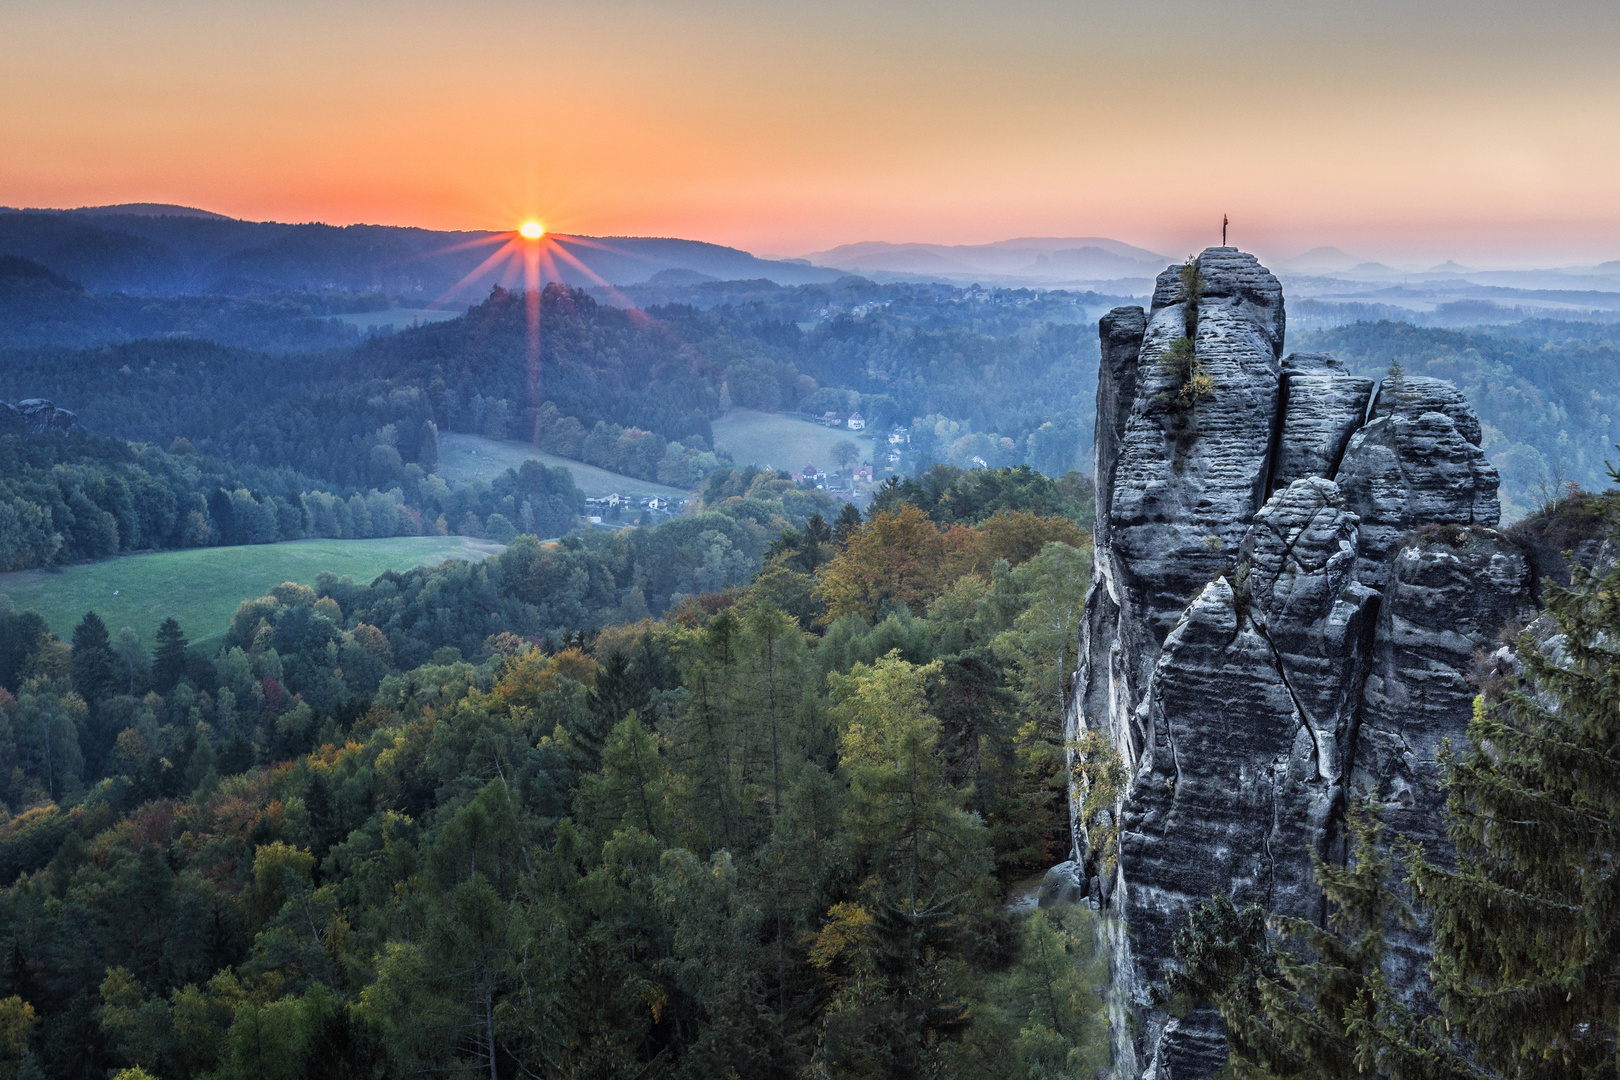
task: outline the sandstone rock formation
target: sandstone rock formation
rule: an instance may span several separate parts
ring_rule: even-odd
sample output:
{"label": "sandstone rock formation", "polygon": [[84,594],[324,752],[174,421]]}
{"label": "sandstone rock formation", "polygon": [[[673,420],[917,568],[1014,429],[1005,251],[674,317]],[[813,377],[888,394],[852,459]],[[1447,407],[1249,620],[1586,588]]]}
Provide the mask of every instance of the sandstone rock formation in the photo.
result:
{"label": "sandstone rock formation", "polygon": [[[1383,807],[1392,828],[1435,844],[1442,840],[1436,755],[1442,738],[1462,739],[1471,713],[1473,656],[1493,644],[1502,626],[1531,613],[1530,569],[1522,553],[1498,534],[1497,475],[1480,449],[1480,422],[1461,394],[1443,381],[1392,374],[1379,388],[1326,355],[1285,354],[1282,287],[1253,257],[1232,248],[1211,248],[1196,259],[1197,276],[1174,266],[1159,277],[1151,309],[1119,308],[1102,318],[1096,438],[1096,561],[1082,629],[1070,736],[1102,732],[1130,777],[1116,808],[1117,852],[1076,822],[1075,877],[1086,895],[1113,913],[1114,1062],[1119,1077],[1211,1077],[1224,1057],[1224,1036],[1212,1011],[1172,1018],[1152,995],[1172,960],[1171,939],[1196,906],[1215,892],[1318,921],[1326,916],[1309,857],[1343,858],[1341,826],[1350,797],[1363,797]],[[1416,986],[1423,948],[1422,929],[1398,943],[1396,977]]]}
{"label": "sandstone rock formation", "polygon": [[0,436],[9,434],[26,435],[38,435],[50,431],[69,433],[84,431],[83,427],[75,413],[57,407],[46,399],[25,399],[14,406],[0,401]]}

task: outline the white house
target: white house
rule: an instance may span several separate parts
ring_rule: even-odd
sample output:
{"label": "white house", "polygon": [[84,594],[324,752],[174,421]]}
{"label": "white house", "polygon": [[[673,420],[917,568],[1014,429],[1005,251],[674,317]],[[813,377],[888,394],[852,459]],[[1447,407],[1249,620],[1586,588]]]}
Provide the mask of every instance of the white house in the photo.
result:
{"label": "white house", "polygon": [[846,424],[850,430],[863,430],[866,425],[866,422],[859,412],[851,414]]}

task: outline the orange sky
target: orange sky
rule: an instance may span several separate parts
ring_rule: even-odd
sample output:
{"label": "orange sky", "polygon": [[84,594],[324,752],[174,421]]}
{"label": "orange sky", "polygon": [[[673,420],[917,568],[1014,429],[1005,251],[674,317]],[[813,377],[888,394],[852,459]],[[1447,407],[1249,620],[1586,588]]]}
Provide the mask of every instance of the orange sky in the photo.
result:
{"label": "orange sky", "polygon": [[531,213],[571,233],[688,236],[786,256],[865,239],[979,242],[1019,235],[1107,235],[1174,255],[1215,240],[1222,212],[1234,218],[1234,242],[1281,257],[1321,243],[1384,259],[1457,257],[1503,264],[1620,259],[1620,4],[1362,0],[927,3],[598,0],[589,3],[87,2],[7,0],[0,10],[0,205],[67,206],[133,201],[179,202],[247,218],[505,229]]}

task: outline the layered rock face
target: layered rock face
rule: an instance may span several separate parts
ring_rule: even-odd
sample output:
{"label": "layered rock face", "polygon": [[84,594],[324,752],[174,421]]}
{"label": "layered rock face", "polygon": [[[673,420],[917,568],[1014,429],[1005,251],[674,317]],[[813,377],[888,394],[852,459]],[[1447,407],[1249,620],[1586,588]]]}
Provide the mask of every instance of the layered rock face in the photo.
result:
{"label": "layered rock face", "polygon": [[[1342,860],[1341,824],[1349,799],[1357,794],[1385,807],[1391,827],[1434,843],[1441,835],[1436,753],[1443,738],[1462,739],[1470,716],[1472,656],[1530,607],[1526,559],[1495,532],[1497,477],[1479,448],[1480,422],[1460,394],[1443,381],[1394,376],[1377,389],[1326,355],[1283,354],[1284,310],[1281,286],[1251,255],[1215,247],[1197,257],[1197,276],[1174,266],[1160,277],[1151,309],[1118,308],[1103,319],[1096,438],[1096,567],[1082,628],[1071,737],[1103,732],[1131,777],[1117,808],[1118,852],[1099,850],[1079,820],[1072,877],[1081,892],[1120,917],[1114,935],[1115,1070],[1121,1076],[1208,1078],[1221,1066],[1225,1039],[1212,1012],[1168,1016],[1151,995],[1172,961],[1171,939],[1197,905],[1216,892],[1317,921],[1326,916],[1310,856]],[[1423,959],[1421,931],[1397,949],[1411,979]]]}

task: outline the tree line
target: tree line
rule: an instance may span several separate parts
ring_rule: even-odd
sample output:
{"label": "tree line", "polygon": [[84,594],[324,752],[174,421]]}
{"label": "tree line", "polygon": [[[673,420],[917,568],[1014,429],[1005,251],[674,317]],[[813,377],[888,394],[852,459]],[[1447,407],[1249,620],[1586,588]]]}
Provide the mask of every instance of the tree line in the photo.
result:
{"label": "tree line", "polygon": [[1081,324],[1087,309],[1073,298],[965,303],[957,290],[936,296],[900,287],[869,286],[887,299],[824,319],[814,315],[832,296],[824,286],[780,291],[772,302],[702,310],[683,304],[657,305],[645,313],[600,304],[584,292],[548,285],[540,298],[540,379],[529,385],[527,305],[522,295],[498,289],[464,316],[332,349],[273,354],[255,348],[252,335],[147,339],[76,350],[57,345],[0,351],[0,396],[49,398],[78,413],[91,430],[163,446],[182,436],[202,454],[261,467],[291,469],[345,489],[405,489],[436,468],[439,430],[540,442],[546,449],[631,475],[691,488],[717,465],[711,421],[733,407],[786,411],[811,406],[830,393],[877,425],[908,424],[913,417],[949,415],[962,430],[924,456],[965,466],[975,454],[993,466],[1029,463],[1057,475],[1080,466],[1088,404],[1082,389],[1095,364],[1096,344]]}
{"label": "tree line", "polygon": [[105,436],[49,433],[0,436],[0,572],[104,558],[129,551],[263,543],[310,538],[358,538],[458,534],[509,540],[520,532],[557,536],[576,527],[585,502],[567,470],[530,461],[489,483],[477,481],[451,489],[443,480],[414,468],[403,484],[384,489],[344,489],[287,468],[245,466],[199,455],[185,440],[176,440],[168,450]]}

